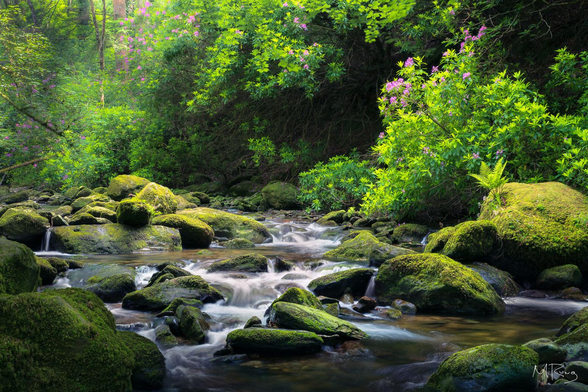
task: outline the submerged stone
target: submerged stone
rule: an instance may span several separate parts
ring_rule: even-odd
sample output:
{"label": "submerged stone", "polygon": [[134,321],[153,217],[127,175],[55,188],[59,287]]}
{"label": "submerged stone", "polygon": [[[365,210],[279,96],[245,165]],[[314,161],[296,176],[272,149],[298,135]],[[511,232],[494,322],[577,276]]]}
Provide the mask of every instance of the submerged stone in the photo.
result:
{"label": "submerged stone", "polygon": [[268,260],[264,255],[250,254],[239,256],[226,260],[213,262],[207,271],[211,272],[226,271],[243,272],[249,272],[253,273],[258,272],[268,272]]}

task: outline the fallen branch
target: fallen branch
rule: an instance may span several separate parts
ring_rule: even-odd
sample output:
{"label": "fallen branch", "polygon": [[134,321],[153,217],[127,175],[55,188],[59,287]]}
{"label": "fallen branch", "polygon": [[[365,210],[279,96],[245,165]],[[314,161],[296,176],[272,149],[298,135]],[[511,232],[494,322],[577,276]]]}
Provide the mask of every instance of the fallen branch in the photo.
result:
{"label": "fallen branch", "polygon": [[6,168],[0,169],[0,173],[5,173],[12,170],[40,162],[53,158],[55,156],[48,156],[50,157],[39,158],[25,162],[15,165]]}

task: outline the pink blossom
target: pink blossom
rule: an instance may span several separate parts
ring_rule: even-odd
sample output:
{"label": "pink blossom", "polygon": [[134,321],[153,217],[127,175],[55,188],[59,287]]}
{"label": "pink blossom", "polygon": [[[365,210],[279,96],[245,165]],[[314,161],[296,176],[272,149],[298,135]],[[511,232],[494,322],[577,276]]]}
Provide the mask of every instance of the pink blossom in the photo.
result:
{"label": "pink blossom", "polygon": [[139,65],[137,68],[137,70],[141,70],[143,68]]}
{"label": "pink blossom", "polygon": [[412,57],[410,57],[405,61],[404,66],[405,67],[410,67],[414,65],[414,61]]}
{"label": "pink blossom", "polygon": [[309,65],[307,64],[306,64],[302,67],[305,69],[309,69]]}

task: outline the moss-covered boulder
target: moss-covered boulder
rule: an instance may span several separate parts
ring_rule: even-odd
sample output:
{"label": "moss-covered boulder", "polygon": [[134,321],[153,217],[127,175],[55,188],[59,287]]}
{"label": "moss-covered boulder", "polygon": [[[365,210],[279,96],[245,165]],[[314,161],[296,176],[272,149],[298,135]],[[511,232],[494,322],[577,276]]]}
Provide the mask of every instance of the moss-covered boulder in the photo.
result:
{"label": "moss-covered boulder", "polygon": [[575,313],[566,320],[560,329],[555,336],[561,336],[570,332],[571,332],[581,326],[581,325],[588,324],[588,307],[584,307]]}
{"label": "moss-covered boulder", "polygon": [[445,256],[437,254],[418,254],[397,257],[388,261],[381,266],[376,277],[376,293],[379,303],[389,305],[396,299],[402,299],[414,303],[420,311],[459,314],[491,314],[503,312],[505,306],[502,300],[490,285],[476,272]]}
{"label": "moss-covered boulder", "polygon": [[116,218],[118,223],[130,226],[139,227],[149,225],[151,221],[154,211],[152,206],[140,200],[134,198],[125,200],[119,203],[116,212]]}
{"label": "moss-covered boulder", "polygon": [[308,288],[316,294],[315,295],[335,298],[339,298],[344,294],[348,292],[355,297],[360,297],[364,295],[370,280],[374,274],[374,270],[367,268],[356,268],[330,274],[314,279],[309,283]]}
{"label": "moss-covered boulder", "polygon": [[85,207],[91,203],[96,202],[109,202],[110,200],[109,196],[99,194],[95,194],[93,195],[82,197],[80,197],[74,201],[71,205],[73,212],[76,212]]}
{"label": "moss-covered boulder", "polygon": [[107,191],[107,195],[114,200],[119,201],[129,197],[135,195],[143,189],[146,185],[151,182],[147,179],[136,176],[130,175],[120,175],[111,180]]}
{"label": "moss-covered boulder", "polygon": [[177,210],[181,210],[190,208],[194,208],[198,207],[199,203],[190,202],[184,197],[180,195],[176,195],[175,198],[177,202],[178,205]]}
{"label": "moss-covered boulder", "polygon": [[172,214],[161,215],[154,218],[151,224],[175,228],[179,230],[182,240],[182,245],[185,247],[198,248],[208,248],[215,236],[214,230],[207,224],[195,218],[184,215]]}
{"label": "moss-covered boulder", "polygon": [[235,257],[227,260],[219,261],[212,263],[208,270],[210,272],[228,271],[239,272],[268,272],[268,259],[262,255],[252,253],[245,255]]}
{"label": "moss-covered boulder", "polygon": [[177,229],[160,226],[146,226],[138,228],[119,224],[105,224],[100,226],[90,225],[85,225],[62,227],[54,227],[51,239],[51,248],[64,253],[81,254],[114,254],[131,253],[138,250],[144,249],[172,251],[181,250],[181,238]]}
{"label": "moss-covered boulder", "polygon": [[85,186],[81,186],[75,194],[75,196],[71,199],[77,199],[83,197],[89,196],[93,194],[93,191],[89,188]]}
{"label": "moss-covered boulder", "polygon": [[191,307],[195,307],[200,309],[202,308],[204,304],[199,300],[187,298],[175,298],[161,313],[170,312],[176,313],[176,310],[181,306]]}
{"label": "moss-covered boulder", "polygon": [[87,213],[76,213],[69,219],[68,223],[70,226],[81,225],[92,225],[107,224],[112,223],[110,220],[103,218],[96,217]]}
{"label": "moss-covered boulder", "polygon": [[254,182],[250,181],[243,181],[230,187],[228,191],[228,195],[235,197],[245,197],[250,196],[254,194],[260,190],[260,185]]}
{"label": "moss-covered boulder", "polygon": [[325,226],[335,226],[339,225],[343,223],[346,211],[344,210],[340,210],[336,211],[333,211],[328,213],[322,217],[317,221],[317,224]]}
{"label": "moss-covered boulder", "polygon": [[[131,390],[133,374],[148,370],[135,355],[136,345],[129,342],[121,333],[116,331],[114,317],[95,294],[81,289],[48,290],[42,293],[31,293],[14,296],[0,296],[0,375],[3,391],[104,391],[106,385],[109,390],[124,391]],[[153,343],[144,342],[145,346],[156,347]],[[158,354],[153,349],[148,359]],[[166,372],[157,374],[160,379]]]}
{"label": "moss-covered boulder", "polygon": [[311,332],[303,331],[286,330],[271,328],[248,328],[235,330],[229,333],[227,337],[227,345],[235,354],[251,354],[269,356],[282,356],[312,354],[320,352],[323,344],[323,339],[316,334]]}
{"label": "moss-covered boulder", "polygon": [[57,269],[52,266],[45,258],[36,257],[36,261],[39,267],[39,275],[41,279],[41,285],[52,285],[54,281],[58,274]]}
{"label": "moss-covered boulder", "polygon": [[178,343],[177,339],[171,330],[169,325],[163,324],[155,328],[155,341],[165,347],[172,347],[177,345]]}
{"label": "moss-covered boulder", "polygon": [[571,287],[579,287],[582,283],[582,274],[577,265],[570,264],[560,266],[547,269],[541,272],[536,281],[536,286],[538,289],[549,290],[559,290]]}
{"label": "moss-covered boulder", "polygon": [[39,274],[40,268],[36,260],[34,253],[26,246],[17,242],[11,241],[0,237],[0,294],[17,294],[35,291],[39,282]]}
{"label": "moss-covered boulder", "polygon": [[[66,272],[67,270],[71,268],[71,269],[80,268],[76,263],[74,260],[70,260],[70,261],[54,257],[48,257],[50,258],[46,258],[47,262],[54,268],[55,268],[58,274]],[[73,264],[70,268],[70,263],[74,263]]]}
{"label": "moss-covered boulder", "polygon": [[210,202],[210,198],[206,193],[202,192],[194,191],[196,192],[191,192],[190,195],[192,197],[196,197],[201,203],[202,204],[209,204]]}
{"label": "moss-covered boulder", "polygon": [[134,276],[127,273],[119,274],[106,277],[94,276],[88,279],[86,289],[94,293],[105,302],[120,302],[126,294],[133,292],[137,289]]}
{"label": "moss-covered boulder", "polygon": [[323,310],[323,305],[316,296],[309,292],[302,289],[295,287],[293,287],[288,289],[279,297],[272,303],[272,305],[279,302],[285,302],[297,304],[309,307],[320,310]]}
{"label": "moss-covered boulder", "polygon": [[27,201],[29,198],[29,192],[25,190],[23,190],[18,192],[10,193],[4,196],[1,200],[3,203],[10,204],[22,202]]}
{"label": "moss-covered boulder", "polygon": [[510,183],[505,185],[502,195],[504,205],[497,209],[489,199],[484,203],[479,220],[492,220],[502,241],[502,258],[493,262],[495,266],[511,273],[516,277],[534,280],[541,270],[561,265],[576,264],[584,274],[588,271],[588,230],[585,223],[588,216],[588,197],[563,184],[555,182],[532,184]]}
{"label": "moss-covered boulder", "polygon": [[333,316],[322,310],[315,309],[307,306],[285,302],[277,302],[272,305],[270,312],[270,322],[280,328],[309,331],[321,335],[335,337],[339,340],[359,340],[367,337],[367,334],[353,324]]}
{"label": "moss-covered boulder", "polygon": [[157,272],[153,274],[148,283],[145,287],[150,287],[157,283],[161,283],[164,281],[169,279],[162,280],[162,277],[167,275],[171,276],[170,280],[177,277],[186,276],[191,276],[192,274],[185,270],[175,266],[171,265],[166,265],[162,270]]}
{"label": "moss-covered boulder", "polygon": [[424,237],[428,234],[429,230],[427,226],[411,223],[403,223],[394,228],[392,235],[392,240],[397,243],[421,243]]}
{"label": "moss-covered boulder", "polygon": [[153,182],[151,182],[144,187],[137,195],[136,199],[142,200],[152,206],[156,212],[163,214],[173,214],[176,212],[178,205],[174,194],[170,189]]}
{"label": "moss-covered boulder", "polygon": [[366,231],[361,231],[353,238],[345,241],[336,248],[325,253],[324,257],[335,260],[348,261],[364,261],[376,266],[380,265],[386,260],[396,256],[415,253],[414,251],[390,245],[380,241],[370,232]]}
{"label": "moss-covered boulder", "polygon": [[496,292],[502,297],[515,297],[522,289],[513,279],[511,275],[507,272],[500,270],[485,263],[473,263],[466,266],[479,274],[485,281],[489,283]]}
{"label": "moss-covered boulder", "polygon": [[4,214],[4,213],[11,209],[17,209],[34,210],[38,210],[41,208],[39,204],[34,201],[29,200],[29,201],[22,202],[10,204],[3,207],[0,207],[0,216],[1,218]]}
{"label": "moss-covered boulder", "polygon": [[535,391],[537,384],[537,376],[534,372],[535,367],[538,363],[538,354],[529,348],[524,347],[499,344],[488,344],[457,352],[443,361],[436,372],[428,379],[427,386],[443,392],[500,391]]}
{"label": "moss-covered boulder", "polygon": [[236,238],[223,242],[222,245],[223,247],[231,249],[237,249],[254,248],[255,246],[252,242],[246,239],[242,238]]}
{"label": "moss-covered boulder", "polygon": [[119,331],[118,335],[130,350],[133,354],[134,364],[132,368],[131,381],[133,390],[157,390],[162,389],[166,374],[165,358],[154,343],[146,338],[133,332],[127,331]]}
{"label": "moss-covered boulder", "polygon": [[244,238],[249,240],[256,244],[260,244],[271,240],[271,235],[264,225],[252,219],[242,216],[210,208],[201,208],[181,210],[177,213],[188,216],[202,221],[212,227],[216,236],[223,237],[230,239],[237,238]]}
{"label": "moss-covered boulder", "polygon": [[101,218],[108,219],[112,223],[117,223],[116,211],[105,207],[97,206],[87,206],[80,210],[77,214],[84,213],[91,215],[97,218]]}
{"label": "moss-covered boulder", "polygon": [[497,229],[493,222],[486,220],[481,220],[477,221],[470,221],[461,223],[455,226],[452,234],[447,241],[440,253],[460,262],[472,262],[485,260],[492,256],[495,250],[498,239]]}
{"label": "moss-covered boulder", "polygon": [[546,338],[542,338],[534,340],[525,343],[523,346],[531,349],[535,351],[539,356],[538,360],[540,364],[547,363],[560,363],[566,360],[567,355],[567,351],[551,340]]}
{"label": "moss-covered boulder", "polygon": [[299,191],[294,185],[284,182],[276,181],[268,184],[261,191],[264,199],[269,207],[276,209],[296,209],[300,208],[300,204],[297,199]]}
{"label": "moss-covered boulder", "polygon": [[179,319],[179,323],[183,336],[196,343],[203,343],[206,335],[206,331],[210,330],[210,326],[206,321],[202,312],[196,307],[180,305],[176,310],[176,314]]}
{"label": "moss-covered boulder", "polygon": [[32,247],[40,245],[42,238],[49,227],[49,221],[45,218],[39,215],[36,211],[29,209],[20,209],[14,208],[5,212],[0,219],[0,236],[4,236],[8,239],[20,242],[28,245]]}
{"label": "moss-covered boulder", "polygon": [[161,310],[167,307],[175,298],[181,298],[196,299],[205,303],[215,302],[224,299],[222,295],[199,276],[188,276],[177,278],[140,290],[128,294],[123,298],[122,307],[126,309],[146,310],[151,311]]}

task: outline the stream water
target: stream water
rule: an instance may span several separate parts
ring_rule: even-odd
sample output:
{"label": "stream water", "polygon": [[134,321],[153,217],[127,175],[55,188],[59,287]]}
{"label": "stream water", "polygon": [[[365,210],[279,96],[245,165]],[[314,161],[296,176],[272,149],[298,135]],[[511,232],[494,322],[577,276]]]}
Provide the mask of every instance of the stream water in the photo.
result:
{"label": "stream water", "polygon": [[[289,222],[275,219],[264,222],[273,234],[273,243],[259,245],[254,249],[227,249],[216,246],[204,251],[186,250],[179,252],[83,256],[86,263],[114,264],[136,268],[136,280],[139,287],[145,285],[156,270],[154,265],[167,261],[184,262],[188,271],[201,276],[225,295],[228,300],[205,305],[203,309],[212,319],[205,343],[200,345],[181,344],[171,349],[162,349],[168,370],[165,390],[172,391],[348,391],[382,390],[391,391],[421,391],[425,382],[445,357],[458,350],[486,343],[522,344],[530,340],[553,335],[568,316],[585,306],[587,302],[520,298],[507,299],[506,311],[503,315],[482,317],[466,316],[461,317],[423,314],[407,315],[396,321],[385,320],[374,314],[362,315],[351,310],[352,304],[342,304],[342,317],[355,324],[370,335],[360,343],[348,343],[338,349],[326,348],[320,354],[306,357],[266,359],[230,362],[216,360],[212,354],[223,346],[228,332],[242,327],[251,316],[262,318],[269,304],[290,286],[305,288],[310,281],[318,276],[362,265],[351,263],[335,263],[320,259],[324,253],[338,245],[342,234],[340,230],[301,222]],[[295,271],[277,272],[272,267],[269,273],[245,274],[246,278],[229,273],[208,273],[205,268],[214,261],[249,253],[253,251],[273,259],[277,257],[296,262]],[[162,322],[154,313],[124,310],[119,304],[106,304],[114,315],[119,329],[134,331],[154,340],[154,328]],[[80,285],[80,273],[58,279],[56,286],[66,287]],[[366,290],[366,295],[374,295],[373,280]],[[292,273],[297,274],[293,280],[283,278]],[[46,249],[42,254],[59,255]]]}

